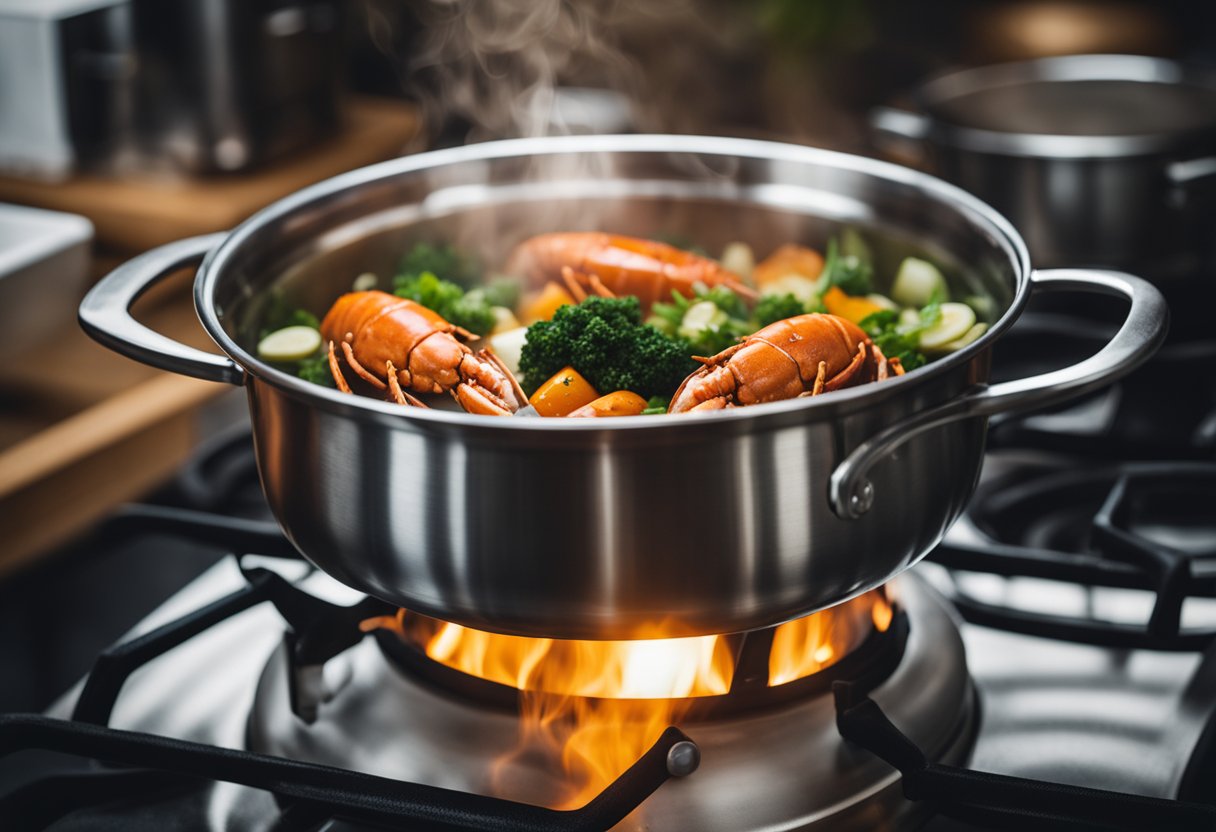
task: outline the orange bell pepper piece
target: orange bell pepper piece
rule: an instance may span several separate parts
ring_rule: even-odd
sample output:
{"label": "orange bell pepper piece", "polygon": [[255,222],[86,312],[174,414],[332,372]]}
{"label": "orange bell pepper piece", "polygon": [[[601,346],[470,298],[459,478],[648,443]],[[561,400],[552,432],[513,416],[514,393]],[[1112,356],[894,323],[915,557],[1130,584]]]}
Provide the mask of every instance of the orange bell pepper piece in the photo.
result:
{"label": "orange bell pepper piece", "polygon": [[647,407],[647,401],[637,394],[627,390],[618,390],[596,399],[588,404],[568,414],[571,417],[603,417],[632,416],[641,414]]}
{"label": "orange bell pepper piece", "polygon": [[792,274],[814,279],[820,275],[824,266],[824,257],[818,252],[809,248],[792,244],[787,244],[780,247],[754,267],[753,279],[757,287],[763,288],[766,284]]}
{"label": "orange bell pepper piece", "polygon": [[850,296],[837,286],[833,286],[822,297],[823,304],[829,313],[846,319],[857,324],[873,313],[882,311],[883,307],[865,298]]}
{"label": "orange bell pepper piece", "polygon": [[547,321],[551,319],[558,308],[563,305],[575,305],[576,301],[567,290],[557,283],[551,281],[545,285],[541,292],[526,302],[521,311],[524,323],[529,324],[538,321]]}
{"label": "orange bell pepper piece", "polygon": [[529,401],[541,416],[550,417],[565,416],[597,399],[600,395],[585,378],[571,367],[567,366],[550,378],[534,392]]}

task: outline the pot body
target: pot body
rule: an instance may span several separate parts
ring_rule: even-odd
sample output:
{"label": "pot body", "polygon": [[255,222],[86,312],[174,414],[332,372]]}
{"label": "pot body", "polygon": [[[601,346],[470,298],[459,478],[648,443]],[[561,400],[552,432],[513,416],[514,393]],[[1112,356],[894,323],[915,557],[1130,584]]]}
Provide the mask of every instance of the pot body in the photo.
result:
{"label": "pot body", "polygon": [[[108,345],[160,367],[247,386],[261,483],[283,531],[309,560],[353,587],[413,610],[479,628],[534,636],[613,639],[721,633],[769,626],[837,603],[883,583],[927,553],[960,514],[979,477],[988,415],[1013,406],[1044,404],[1108,381],[1146,358],[1164,334],[1164,308],[1152,287],[1128,275],[1031,275],[1025,247],[1007,222],[972,196],[924,174],[863,158],[768,142],[676,136],[593,136],[489,143],[405,158],[323,182],[270,207],[228,235],[182,241],[123,265],[91,291],[80,311],[86,329]],[[498,418],[400,406],[311,384],[256,360],[253,352],[269,306],[283,303],[321,313],[365,271],[386,280],[413,241],[445,241],[499,264],[518,241],[546,231],[604,229],[641,236],[676,235],[718,251],[731,240],[748,240],[761,254],[792,240],[819,246],[847,226],[864,238],[878,275],[891,279],[903,257],[913,254],[938,262],[958,296],[982,296],[990,329],[970,346],[904,376],[820,396],[701,414],[593,419]],[[1121,292],[1133,302],[1128,321],[1104,351],[1072,370],[987,388],[990,347],[1020,314],[1032,286]],[[206,253],[194,290],[200,319],[226,357],[191,350],[140,327],[125,310],[149,283]]]}
{"label": "pot body", "polygon": [[935,172],[987,201],[1013,222],[1040,266],[1089,265],[1146,270],[1154,276],[1172,277],[1216,264],[1211,208],[1216,167],[1216,80],[1170,61],[1139,56],[1082,55],[973,68],[940,76],[923,84],[913,95],[919,115],[878,111],[873,119],[880,138],[917,142],[921,148],[912,148]]}

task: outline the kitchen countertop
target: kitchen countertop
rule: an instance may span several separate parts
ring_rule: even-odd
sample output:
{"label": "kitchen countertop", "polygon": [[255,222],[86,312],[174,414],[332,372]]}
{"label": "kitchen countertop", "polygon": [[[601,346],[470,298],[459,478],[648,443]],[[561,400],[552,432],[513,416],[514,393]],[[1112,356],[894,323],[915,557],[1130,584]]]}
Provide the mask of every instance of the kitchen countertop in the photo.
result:
{"label": "kitchen countertop", "polygon": [[[23,353],[10,354],[0,366],[0,513],[6,530],[0,550],[0,577],[65,543],[118,505],[140,497],[172,475],[215,424],[242,414],[241,393],[227,386],[166,373],[132,361],[95,343],[73,322],[62,333]],[[304,186],[351,169],[400,155],[418,133],[419,121],[414,107],[394,100],[356,99],[349,109],[347,127],[341,135],[252,174],[203,180],[157,179],[118,180],[84,175],[60,186],[0,178],[0,199],[82,214],[95,224],[97,236],[90,283],[141,251],[180,238],[229,228],[269,203]],[[182,272],[147,293],[133,308],[138,317],[157,330],[199,348],[215,350],[198,323],[190,296],[191,272]],[[60,298],[59,302],[78,303],[80,298]]]}

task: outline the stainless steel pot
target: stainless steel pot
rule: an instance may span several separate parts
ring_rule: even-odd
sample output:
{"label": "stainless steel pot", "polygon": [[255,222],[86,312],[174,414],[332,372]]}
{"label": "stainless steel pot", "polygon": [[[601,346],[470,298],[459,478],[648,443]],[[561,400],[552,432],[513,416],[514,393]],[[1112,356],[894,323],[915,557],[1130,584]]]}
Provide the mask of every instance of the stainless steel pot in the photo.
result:
{"label": "stainless steel pot", "polygon": [[1035,260],[1044,265],[1080,264],[1151,270],[1153,274],[1189,273],[1216,264],[1211,194],[1216,172],[1216,79],[1165,59],[1120,55],[1081,55],[988,66],[949,73],[926,82],[912,94],[917,113],[879,107],[870,116],[878,147],[922,160],[938,174],[986,200],[1010,219],[1023,235]]}
{"label": "stainless steel pot", "polygon": [[[1098,272],[1032,272],[1024,245],[1008,222],[973,197],[930,176],[872,160],[803,147],[735,139],[667,136],[582,136],[482,144],[408,157],[340,176],[277,202],[231,232],[177,242],[133,259],[100,282],[81,305],[81,322],[96,339],[135,359],[176,372],[246,386],[262,485],[284,532],[310,560],[342,581],[410,609],[489,630],[573,638],[626,638],[649,634],[705,634],[764,627],[831,605],[883,583],[922,557],[960,514],[980,474],[987,415],[1014,407],[1044,405],[1101,386],[1145,360],[1165,335],[1167,311],[1157,290],[1133,276]],[[603,228],[634,234],[681,233],[712,247],[745,238],[764,251],[790,239],[821,243],[845,224],[864,229],[882,275],[910,251],[942,262],[956,289],[992,299],[991,330],[971,346],[900,378],[828,395],[697,416],[567,420],[486,417],[397,406],[312,385],[261,363],[251,353],[265,305],[275,294],[321,311],[363,271],[387,274],[410,241],[436,238],[479,250],[489,263],[501,262],[511,244],[541,230]],[[987,387],[989,349],[1020,313],[1031,291],[1112,292],[1131,301],[1128,320],[1101,353],[1064,371]],[[165,275],[201,261],[194,294],[202,324],[226,355],[201,353],[142,327],[126,311],[135,297]]]}

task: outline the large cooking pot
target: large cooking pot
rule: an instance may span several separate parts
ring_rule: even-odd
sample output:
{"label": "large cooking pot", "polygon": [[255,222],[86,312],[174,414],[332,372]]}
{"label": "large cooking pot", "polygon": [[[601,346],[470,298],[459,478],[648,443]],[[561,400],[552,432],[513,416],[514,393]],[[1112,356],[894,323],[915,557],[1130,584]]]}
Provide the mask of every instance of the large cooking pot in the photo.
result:
{"label": "large cooking pot", "polygon": [[1035,261],[1043,265],[1098,265],[1106,267],[1151,269],[1151,275],[1191,274],[1216,264],[1211,196],[1216,175],[1216,77],[1165,59],[1125,55],[1077,55],[986,66],[951,72],[929,80],[913,91],[914,112],[878,107],[870,117],[879,148],[921,159],[938,174],[988,201],[1014,223],[1025,238]]}
{"label": "large cooking pot", "polygon": [[[975,198],[927,175],[869,159],[795,146],[737,139],[669,136],[596,136],[489,143],[401,158],[312,186],[267,208],[231,232],[184,240],[142,255],[109,274],[86,298],[79,313],[85,329],[107,346],[159,368],[246,387],[260,476],[271,507],[288,537],[314,564],[353,587],[432,616],[498,631],[573,638],[626,638],[649,634],[707,634],[764,627],[823,608],[880,585],[922,557],[960,514],[978,479],[989,413],[1058,401],[1107,383],[1143,361],[1165,336],[1167,311],[1157,290],[1133,276],[1100,272],[1032,272],[1024,245],[1007,221]],[[322,312],[362,271],[388,275],[402,252],[417,239],[444,239],[500,264],[511,246],[536,232],[600,228],[639,235],[680,234],[716,250],[731,239],[749,240],[761,253],[791,239],[820,245],[845,225],[863,230],[881,276],[911,252],[936,259],[961,294],[983,295],[993,306],[990,331],[967,348],[902,377],[827,395],[701,415],[580,420],[490,417],[402,407],[313,385],[258,361],[253,351],[265,306],[281,298]],[[1101,353],[1064,371],[987,387],[990,349],[1017,317],[1031,293],[1058,289],[1121,295],[1131,302],[1128,320]],[[167,274],[202,261],[194,288],[197,313],[224,356],[202,353],[142,327],[126,311],[136,296]]]}

